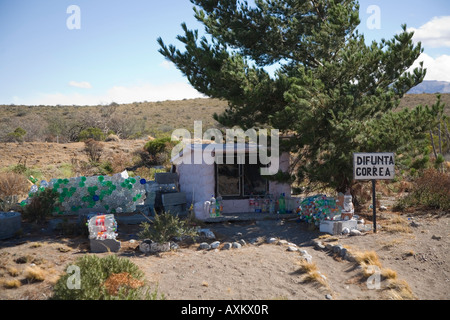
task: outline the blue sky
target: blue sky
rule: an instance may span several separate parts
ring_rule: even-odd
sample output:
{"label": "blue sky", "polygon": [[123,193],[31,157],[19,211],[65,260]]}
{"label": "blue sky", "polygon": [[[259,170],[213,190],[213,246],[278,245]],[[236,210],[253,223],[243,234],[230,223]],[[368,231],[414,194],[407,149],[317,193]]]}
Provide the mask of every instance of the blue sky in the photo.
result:
{"label": "blue sky", "polygon": [[[204,30],[194,18],[190,0],[120,0],[0,0],[0,104],[54,105],[59,104],[107,104],[113,101],[120,103],[139,101],[157,101],[198,97],[202,96],[191,87],[185,77],[158,52],[159,47],[156,40],[160,35],[167,44],[174,44],[183,49],[175,37],[182,32],[180,24],[185,21],[189,28]],[[360,0],[361,24],[359,28],[368,41],[384,38],[388,39],[401,30],[401,24],[405,23],[416,32],[415,40],[422,41],[425,51],[422,57],[428,70],[426,79],[450,81],[450,2],[446,0]],[[67,20],[71,21],[73,11],[66,12],[70,5],[76,5],[80,10],[80,29],[68,29]]]}

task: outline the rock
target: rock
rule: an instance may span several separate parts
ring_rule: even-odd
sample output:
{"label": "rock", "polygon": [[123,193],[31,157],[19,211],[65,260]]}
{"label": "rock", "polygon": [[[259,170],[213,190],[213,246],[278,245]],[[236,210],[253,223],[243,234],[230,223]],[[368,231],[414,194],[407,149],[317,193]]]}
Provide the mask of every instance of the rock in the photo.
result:
{"label": "rock", "polygon": [[433,235],[431,238],[435,240],[439,240],[437,241],[441,240],[442,237],[441,236]]}
{"label": "rock", "polygon": [[288,242],[287,244],[288,246],[292,246],[296,247],[298,246],[294,243]]}
{"label": "rock", "polygon": [[314,247],[317,250],[324,250],[327,248],[321,243],[323,242],[317,241],[319,242],[315,242]]}
{"label": "rock", "polygon": [[103,239],[105,240],[90,239],[90,246],[91,252],[95,253],[112,252],[118,252],[121,247],[121,242],[114,239]]}
{"label": "rock", "polygon": [[287,251],[289,251],[293,252],[298,251],[298,248],[295,246],[288,246]]}
{"label": "rock", "polygon": [[308,254],[304,255],[302,255],[302,258],[308,262],[308,263],[312,263],[312,256]]}
{"label": "rock", "polygon": [[340,252],[340,257],[344,258],[345,259],[347,253],[347,249],[346,248],[342,248]]}
{"label": "rock", "polygon": [[352,229],[350,232],[350,235],[353,236],[358,236],[362,234],[361,231],[360,231],[356,229]]}
{"label": "rock", "polygon": [[171,242],[170,245],[170,249],[173,250],[177,250],[179,249],[179,245],[175,242]]}
{"label": "rock", "polygon": [[212,243],[211,242],[210,247],[212,249],[216,249],[220,246],[220,242],[218,241],[216,241]]}
{"label": "rock", "polygon": [[149,239],[146,239],[141,242],[139,246],[139,250],[144,253],[149,253],[164,252],[169,251],[171,247],[171,243],[170,242],[164,243],[158,243],[153,241]]}
{"label": "rock", "polygon": [[352,262],[356,262],[356,258],[354,254],[347,250],[346,249],[346,253],[344,258],[348,261]]}
{"label": "rock", "polygon": [[241,239],[237,242],[240,244],[242,245],[240,246],[245,246],[246,244],[245,240]]}
{"label": "rock", "polygon": [[340,254],[341,251],[343,247],[343,246],[339,244],[334,246],[333,247],[333,252],[339,254]]}
{"label": "rock", "polygon": [[267,242],[267,243],[271,244],[276,242],[279,241],[275,238],[272,237],[268,239]]}
{"label": "rock", "polygon": [[328,293],[325,297],[327,298],[325,299],[331,300],[334,298],[329,294]]}
{"label": "rock", "polygon": [[227,250],[231,249],[232,245],[232,244],[228,242],[224,244],[222,248],[222,250]]}
{"label": "rock", "polygon": [[379,210],[382,211],[386,211],[387,209],[387,207],[385,206],[380,206]]}
{"label": "rock", "polygon": [[215,239],[215,235],[214,234],[210,229],[199,229],[198,232],[200,235],[204,235],[207,239]]}
{"label": "rock", "polygon": [[414,221],[413,220],[410,224],[411,227],[418,227],[422,225]]}
{"label": "rock", "polygon": [[333,247],[334,245],[330,243],[327,243],[325,246],[327,250],[333,250]]}
{"label": "rock", "polygon": [[347,227],[346,227],[342,230],[342,234],[345,235],[350,233],[350,229]]}
{"label": "rock", "polygon": [[233,242],[232,244],[232,248],[236,249],[240,249],[242,247],[240,243],[236,242]]}
{"label": "rock", "polygon": [[288,241],[284,240],[279,240],[278,243],[278,245],[287,245],[288,243]]}
{"label": "rock", "polygon": [[364,224],[365,220],[364,222],[364,219],[359,219],[358,221],[357,219],[357,224]]}
{"label": "rock", "polygon": [[198,250],[209,250],[211,248],[209,244],[205,242],[204,242],[200,244],[198,248]]}
{"label": "rock", "polygon": [[302,249],[298,251],[300,252],[300,254],[304,255],[308,255],[308,252],[306,250]]}

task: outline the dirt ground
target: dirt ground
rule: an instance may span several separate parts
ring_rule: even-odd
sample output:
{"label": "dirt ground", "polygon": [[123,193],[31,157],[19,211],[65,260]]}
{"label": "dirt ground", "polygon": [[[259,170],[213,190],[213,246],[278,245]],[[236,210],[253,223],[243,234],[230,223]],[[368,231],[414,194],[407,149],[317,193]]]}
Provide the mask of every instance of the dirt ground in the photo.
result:
{"label": "dirt ground", "polygon": [[[448,300],[450,292],[450,261],[448,252],[450,239],[449,215],[439,216],[425,214],[413,218],[418,227],[411,227],[409,232],[392,232],[381,229],[376,234],[370,231],[361,236],[347,236],[326,237],[317,230],[309,230],[305,222],[273,220],[233,223],[208,224],[202,227],[209,228],[220,242],[244,240],[246,244],[239,249],[198,251],[198,243],[182,245],[179,250],[148,256],[136,250],[140,242],[135,240],[138,226],[119,226],[119,236],[122,246],[118,253],[109,253],[129,258],[144,271],[149,285],[170,300],[323,300],[329,298],[340,300],[373,300],[399,298],[392,295],[386,282],[382,281],[379,288],[370,289],[361,271],[355,263],[341,259],[328,250],[315,250],[312,240],[320,238],[342,244],[353,251],[374,251],[378,254],[382,267],[396,271],[399,280],[406,281],[413,294],[413,299],[432,300]],[[0,293],[0,300],[10,300],[27,299],[38,300],[51,298],[53,285],[71,262],[85,254],[90,254],[87,237],[64,237],[55,235],[45,226],[39,229],[24,225],[24,236],[0,241]],[[288,251],[286,245],[270,244],[265,242],[270,236],[293,243],[310,254],[319,271],[326,277],[325,285],[305,280],[305,275],[299,272],[300,253]],[[43,281],[27,280],[27,269],[34,265],[44,272]],[[391,218],[398,214],[384,213],[379,220],[380,225],[387,225]],[[21,284],[17,287],[9,288],[4,284],[16,278]]]}

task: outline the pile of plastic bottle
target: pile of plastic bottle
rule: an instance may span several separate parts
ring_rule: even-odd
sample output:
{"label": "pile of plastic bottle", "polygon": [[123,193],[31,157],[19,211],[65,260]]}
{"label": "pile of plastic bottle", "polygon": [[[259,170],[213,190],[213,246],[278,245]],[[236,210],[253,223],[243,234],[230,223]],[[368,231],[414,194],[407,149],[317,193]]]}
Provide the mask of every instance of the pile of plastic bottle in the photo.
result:
{"label": "pile of plastic bottle", "polygon": [[329,197],[325,196],[327,195],[320,194],[303,199],[300,205],[300,209],[299,213],[300,219],[307,222],[312,224],[319,225],[321,221],[328,220],[332,220],[341,214],[341,209],[337,206],[335,198]]}
{"label": "pile of plastic bottle", "polygon": [[89,232],[89,239],[105,240],[106,239],[116,239],[117,233],[116,234],[117,228],[117,223],[113,214],[99,215],[96,214],[88,216],[88,220],[87,224]]}
{"label": "pile of plastic bottle", "polygon": [[145,191],[146,180],[139,177],[129,177],[126,171],[121,173],[110,176],[106,176],[76,177],[68,179],[53,179],[48,182],[44,180],[40,183],[39,187],[35,184],[31,187],[28,199],[23,201],[21,205],[25,206],[29,202],[36,192],[43,190],[46,188],[52,188],[59,193],[59,206],[54,207],[57,214],[70,213],[76,213],[81,209],[88,209],[91,211],[112,213],[133,212],[136,210],[136,205],[143,204],[146,196],[146,189]]}
{"label": "pile of plastic bottle", "polygon": [[210,217],[220,217],[223,211],[223,200],[221,196],[217,197],[217,199],[216,199],[213,194],[210,200],[209,213]]}
{"label": "pile of plastic bottle", "polygon": [[274,213],[275,209],[275,201],[273,200],[273,196],[269,194],[267,194],[263,196],[254,196],[252,193],[249,199],[249,212],[262,213]]}

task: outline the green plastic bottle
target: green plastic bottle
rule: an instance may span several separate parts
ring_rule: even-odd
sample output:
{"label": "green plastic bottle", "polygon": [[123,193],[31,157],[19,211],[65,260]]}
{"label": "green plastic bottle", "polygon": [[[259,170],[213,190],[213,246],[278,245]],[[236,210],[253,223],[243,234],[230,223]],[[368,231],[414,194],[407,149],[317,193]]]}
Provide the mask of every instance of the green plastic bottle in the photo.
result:
{"label": "green plastic bottle", "polygon": [[279,213],[281,214],[285,214],[286,212],[285,198],[285,194],[283,193],[282,193],[279,198]]}

